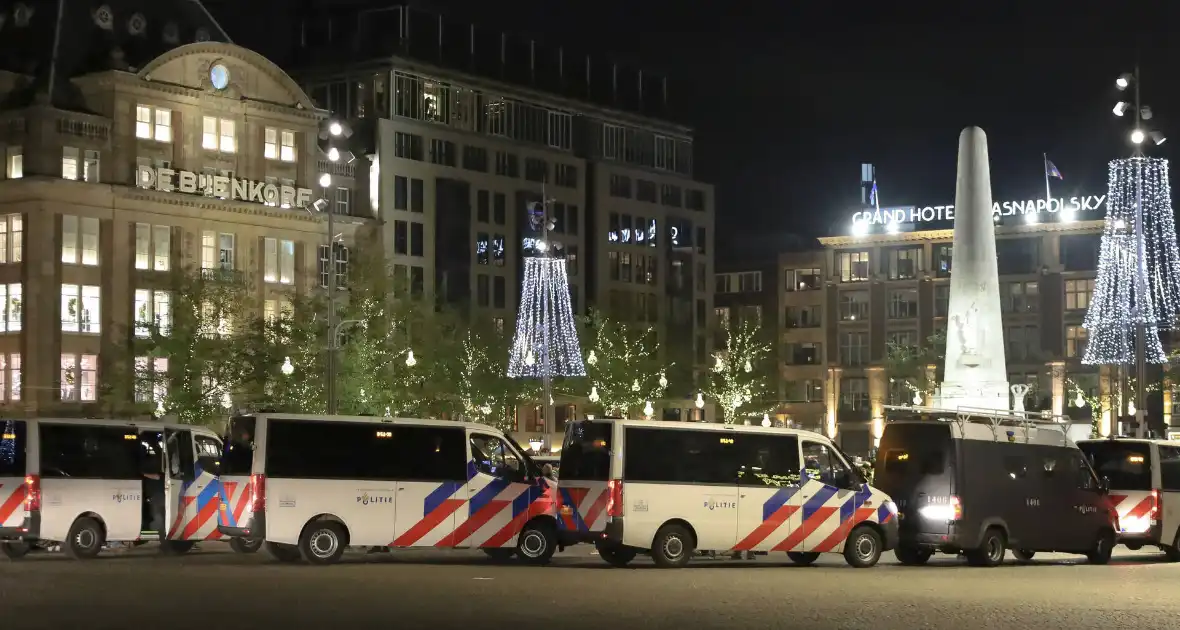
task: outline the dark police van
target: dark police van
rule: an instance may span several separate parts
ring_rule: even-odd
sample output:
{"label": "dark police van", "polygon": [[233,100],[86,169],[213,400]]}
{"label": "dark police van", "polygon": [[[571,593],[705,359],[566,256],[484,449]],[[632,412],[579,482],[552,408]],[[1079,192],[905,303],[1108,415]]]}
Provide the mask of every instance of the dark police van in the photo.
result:
{"label": "dark police van", "polygon": [[993,412],[933,413],[921,416],[900,409],[883,430],[875,467],[875,485],[892,497],[898,506],[900,537],[895,553],[901,564],[922,565],[936,552],[965,555],[968,563],[977,566],[1001,565],[1009,548],[1019,560],[1030,560],[1036,552],[1084,553],[1093,564],[1109,562],[1118,522],[1108,500],[1106,485],[1097,477],[1083,453],[1066,436],[1066,426],[1052,421],[1018,418]]}

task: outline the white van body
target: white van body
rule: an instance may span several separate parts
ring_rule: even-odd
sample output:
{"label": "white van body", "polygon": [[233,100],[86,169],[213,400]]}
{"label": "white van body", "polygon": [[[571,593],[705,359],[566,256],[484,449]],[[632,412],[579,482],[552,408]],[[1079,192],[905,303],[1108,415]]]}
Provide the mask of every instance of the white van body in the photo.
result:
{"label": "white van body", "polygon": [[1145,439],[1116,438],[1078,441],[1079,448],[1088,456],[1097,475],[1110,481],[1109,498],[1117,513],[1119,526],[1118,542],[1134,550],[1147,546],[1159,547],[1172,561],[1180,561],[1180,441]]}
{"label": "white van body", "polygon": [[553,518],[551,485],[540,478],[527,456],[504,434],[488,425],[434,420],[283,414],[260,414],[233,418],[228,429],[221,479],[224,495],[217,522],[224,535],[265,541],[267,549],[279,560],[303,559],[320,564],[337,561],[345,547],[400,547],[479,548],[496,558],[517,555],[526,562],[546,562],[556,549],[556,526]]}
{"label": "white van body", "polygon": [[219,502],[215,473],[222,443],[213,431],[198,426],[139,421],[43,418],[0,419],[0,540],[5,540],[4,555],[23,555],[31,545],[59,544],[70,555],[84,559],[96,555],[107,542],[161,541],[160,532],[149,531],[151,517],[145,490],[145,460],[159,457],[165,499],[164,542],[170,551],[188,551],[195,542],[220,538],[214,515]]}
{"label": "white van body", "polygon": [[[894,548],[897,538],[896,508],[888,496],[865,483],[843,455],[826,436],[799,430],[716,424],[603,419],[571,422],[563,445],[557,509],[562,543],[595,542],[603,559],[624,566],[638,552],[648,552],[661,566],[682,566],[695,551],[734,552],[787,552],[796,563],[811,564],[821,552],[843,552],[853,566],[872,566],[882,551]],[[669,542],[671,533],[680,540]]]}

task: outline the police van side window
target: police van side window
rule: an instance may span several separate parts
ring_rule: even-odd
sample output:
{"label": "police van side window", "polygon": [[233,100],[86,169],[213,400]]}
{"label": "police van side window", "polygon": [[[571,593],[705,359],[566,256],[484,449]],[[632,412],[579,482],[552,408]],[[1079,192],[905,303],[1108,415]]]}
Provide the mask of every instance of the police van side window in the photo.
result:
{"label": "police van side window", "polygon": [[736,484],[741,458],[736,448],[738,435],[728,432],[712,431],[626,427],[624,441],[626,451],[624,463],[624,481],[636,482],[696,484]]}
{"label": "police van side window", "polygon": [[142,480],[140,437],[137,430],[119,427],[40,424],[41,446],[41,476],[47,478],[71,478]]}
{"label": "police van side window", "polygon": [[1159,452],[1161,480],[1162,489],[1166,491],[1180,491],[1180,447],[1158,446]]}
{"label": "police van side window", "polygon": [[2,420],[0,424],[0,477],[25,477],[27,464],[26,445],[27,425],[24,421],[10,420]]}
{"label": "police van side window", "polygon": [[795,435],[746,434],[734,434],[739,466],[738,471],[738,485],[764,487],[777,487],[798,485],[800,477],[799,442]]}
{"label": "police van side window", "polygon": [[523,481],[526,476],[523,464],[515,452],[499,437],[479,434],[473,434],[470,439],[471,458],[477,470],[491,476],[512,481]]}
{"label": "police van side window", "polygon": [[843,488],[848,486],[853,478],[848,468],[835,454],[828,446],[817,442],[803,441],[803,458],[804,474],[813,480],[819,481],[827,485]]}
{"label": "police van side window", "polygon": [[268,425],[266,473],[272,478],[427,481],[465,480],[464,430],[460,428],[429,427],[367,423],[291,420],[271,418]]}
{"label": "police van side window", "polygon": [[1077,454],[1071,454],[1070,459],[1071,468],[1075,471],[1077,488],[1085,490],[1095,490],[1099,487],[1098,482],[1092,469],[1083,457]]}
{"label": "police van side window", "polygon": [[215,438],[206,435],[194,434],[193,437],[195,445],[197,466],[203,471],[215,475],[219,474],[222,446],[221,442]]}

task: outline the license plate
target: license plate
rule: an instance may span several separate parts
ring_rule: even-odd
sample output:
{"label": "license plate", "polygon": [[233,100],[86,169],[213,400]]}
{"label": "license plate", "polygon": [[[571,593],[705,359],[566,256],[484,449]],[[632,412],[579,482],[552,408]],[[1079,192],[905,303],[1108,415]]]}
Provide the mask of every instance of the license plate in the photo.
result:
{"label": "license plate", "polygon": [[567,506],[563,506],[562,508],[561,506],[560,512],[563,516],[567,516],[572,515],[573,511],[571,507]]}

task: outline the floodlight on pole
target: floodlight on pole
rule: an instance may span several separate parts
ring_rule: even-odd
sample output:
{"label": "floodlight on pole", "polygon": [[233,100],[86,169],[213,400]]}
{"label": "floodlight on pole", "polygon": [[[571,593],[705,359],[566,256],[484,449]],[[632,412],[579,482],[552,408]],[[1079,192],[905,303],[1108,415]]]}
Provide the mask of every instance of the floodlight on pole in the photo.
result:
{"label": "floodlight on pole", "polygon": [[1116,86],[1120,91],[1126,89],[1130,84],[1133,78],[1133,73],[1122,73],[1116,80]]}
{"label": "floodlight on pole", "polygon": [[332,121],[328,127],[329,134],[333,136],[339,136],[343,133],[343,129],[342,125],[338,122]]}
{"label": "floodlight on pole", "polygon": [[319,185],[323,188],[328,188],[331,184],[331,177],[329,174],[325,173],[320,175],[319,180]]}
{"label": "floodlight on pole", "polygon": [[1127,111],[1130,106],[1128,102],[1124,101],[1119,101],[1113,108],[1112,112],[1115,116],[1122,117]]}
{"label": "floodlight on pole", "polygon": [[340,156],[339,150],[335,147],[330,147],[327,153],[327,156],[330,161],[335,162],[339,160]]}
{"label": "floodlight on pole", "polygon": [[284,361],[280,369],[281,373],[286,376],[290,376],[294,372],[294,368],[289,357],[285,357]]}
{"label": "floodlight on pole", "polygon": [[1145,139],[1145,135],[1143,131],[1139,129],[1136,129],[1131,132],[1130,136],[1130,140],[1132,143],[1137,145],[1142,143]]}

